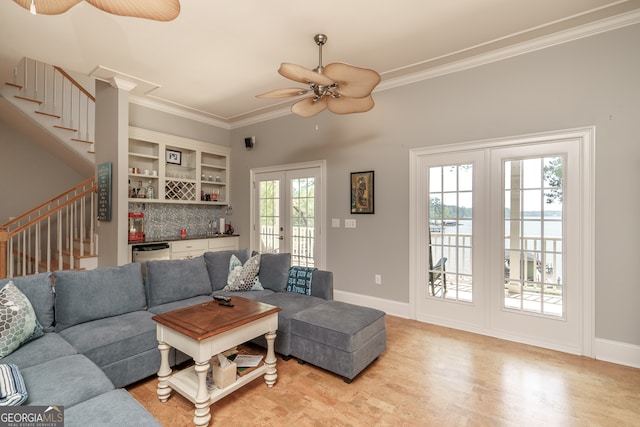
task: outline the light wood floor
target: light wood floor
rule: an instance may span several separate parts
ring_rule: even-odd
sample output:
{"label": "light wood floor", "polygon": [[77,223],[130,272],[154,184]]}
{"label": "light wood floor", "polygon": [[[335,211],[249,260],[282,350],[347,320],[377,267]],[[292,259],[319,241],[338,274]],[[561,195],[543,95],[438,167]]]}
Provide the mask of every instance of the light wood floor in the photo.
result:
{"label": "light wood floor", "polygon": [[[213,418],[211,426],[473,426],[640,426],[640,370],[590,359],[467,333],[387,315],[388,349],[350,384],[332,374],[309,365],[301,365],[294,359],[287,361],[278,358],[278,383],[270,390],[260,378],[211,406]],[[193,425],[193,405],[174,391],[167,403],[160,403],[155,394],[157,379],[151,378],[127,388],[133,396],[166,427]]]}

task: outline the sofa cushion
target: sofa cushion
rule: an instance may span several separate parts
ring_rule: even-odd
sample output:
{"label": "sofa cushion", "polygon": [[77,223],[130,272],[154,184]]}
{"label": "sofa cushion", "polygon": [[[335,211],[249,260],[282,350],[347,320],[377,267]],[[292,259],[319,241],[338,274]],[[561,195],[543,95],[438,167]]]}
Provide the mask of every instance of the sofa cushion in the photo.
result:
{"label": "sofa cushion", "polygon": [[80,353],[84,355],[100,367],[152,349],[157,348],[156,331],[156,325],[152,319],[153,313],[146,311],[137,311],[79,324],[61,331],[60,335],[66,340]]}
{"label": "sofa cushion", "polygon": [[16,287],[11,280],[0,291],[0,358],[8,355],[17,349],[20,345],[43,335],[43,331],[42,327],[38,321],[36,315],[28,298]]}
{"label": "sofa cushion", "polygon": [[52,359],[68,355],[77,354],[77,352],[70,343],[65,340],[58,334],[54,332],[45,333],[45,334],[36,340],[31,341],[25,344],[9,355],[2,359],[2,363],[12,363],[18,366],[22,369],[39,364]]}
{"label": "sofa cushion", "polygon": [[83,355],[77,354],[57,358],[21,370],[29,396],[25,404],[33,406],[38,405],[48,406],[53,405],[69,407],[114,389],[113,385],[106,375],[96,365]]}
{"label": "sofa cushion", "polygon": [[189,259],[147,261],[147,294],[149,307],[152,307],[174,301],[181,300],[201,295],[210,295],[212,290],[206,265],[203,256]]}
{"label": "sofa cushion", "polygon": [[32,275],[16,277],[11,279],[6,279],[0,280],[0,288],[4,287],[9,281],[13,281],[17,287],[29,300],[31,304],[39,322],[42,326],[45,332],[50,332],[54,330],[54,295],[52,286],[51,273],[42,273]]}
{"label": "sofa cushion", "polygon": [[55,304],[56,325],[55,330],[59,332],[69,327],[85,322],[145,309],[146,305],[144,286],[142,281],[141,266],[137,263],[132,263],[117,267],[101,268],[94,270],[79,271],[75,270],[54,272],[54,283],[56,295]]}
{"label": "sofa cushion", "polygon": [[65,408],[65,427],[84,427],[88,426],[97,427],[128,426],[133,425],[137,427],[161,427],[162,425],[135,399],[125,389],[116,389],[92,398],[69,408]]}
{"label": "sofa cushion", "polygon": [[276,292],[274,293],[260,298],[259,301],[279,307],[282,309],[278,314],[278,333],[289,333],[290,327],[290,321],[293,316],[299,312],[323,303],[327,301],[320,298],[292,293],[286,292]]}
{"label": "sofa cushion", "polygon": [[263,253],[261,256],[260,269],[259,276],[260,282],[265,289],[270,289],[277,292],[281,292],[286,290],[289,271],[291,264],[291,253],[281,253],[277,254]]}
{"label": "sofa cushion", "polygon": [[149,311],[155,314],[160,314],[179,309],[211,301],[212,299],[210,295],[202,296],[198,296],[177,301],[173,301],[168,303],[155,306],[149,308]]}
{"label": "sofa cushion", "polygon": [[213,291],[222,290],[227,285],[228,271],[231,255],[235,255],[244,264],[249,258],[249,253],[247,249],[240,250],[232,250],[213,252],[205,252],[204,257],[211,285]]}
{"label": "sofa cushion", "polygon": [[0,364],[0,406],[17,406],[23,403],[27,399],[28,395],[22,376],[18,367],[13,364]]}
{"label": "sofa cushion", "polygon": [[229,271],[227,281],[227,285],[222,289],[225,291],[235,291],[264,290],[259,281],[258,276],[260,265],[260,255],[258,254],[253,256],[243,264],[235,255],[231,255],[229,266]]}

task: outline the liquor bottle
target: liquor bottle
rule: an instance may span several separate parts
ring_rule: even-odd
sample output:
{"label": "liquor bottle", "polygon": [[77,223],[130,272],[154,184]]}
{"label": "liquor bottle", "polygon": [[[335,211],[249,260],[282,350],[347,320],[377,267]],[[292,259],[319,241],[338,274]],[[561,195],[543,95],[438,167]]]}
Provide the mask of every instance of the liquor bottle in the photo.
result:
{"label": "liquor bottle", "polygon": [[153,184],[152,186],[152,182],[150,179],[146,192],[146,198],[149,199],[153,199],[155,198]]}

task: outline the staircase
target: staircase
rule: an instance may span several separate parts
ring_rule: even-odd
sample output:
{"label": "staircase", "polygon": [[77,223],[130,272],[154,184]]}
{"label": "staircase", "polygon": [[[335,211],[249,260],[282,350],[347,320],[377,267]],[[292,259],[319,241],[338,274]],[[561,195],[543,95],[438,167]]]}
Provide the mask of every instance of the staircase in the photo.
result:
{"label": "staircase", "polygon": [[66,71],[58,67],[25,57],[14,69],[11,82],[6,82],[0,89],[0,95],[34,122],[45,130],[72,153],[91,165],[95,165],[95,153],[94,149],[95,133],[95,97]]}
{"label": "staircase", "polygon": [[[96,180],[91,177],[67,191],[0,226],[0,278],[19,276],[64,269],[91,269],[97,267],[97,221]],[[81,164],[85,171],[95,169],[95,97],[65,70],[36,60],[24,57],[13,71],[12,81],[0,86],[0,96],[52,137],[48,143],[52,152],[59,153],[75,165]]]}

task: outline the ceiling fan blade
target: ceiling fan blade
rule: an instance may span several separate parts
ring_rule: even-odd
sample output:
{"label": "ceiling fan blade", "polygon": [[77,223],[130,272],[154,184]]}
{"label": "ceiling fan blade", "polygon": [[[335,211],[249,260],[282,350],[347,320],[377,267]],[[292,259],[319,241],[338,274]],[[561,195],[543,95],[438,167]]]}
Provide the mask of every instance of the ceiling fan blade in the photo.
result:
{"label": "ceiling fan blade", "polygon": [[362,98],[353,98],[342,96],[339,98],[328,97],[327,102],[327,108],[332,112],[338,114],[347,114],[365,112],[371,110],[374,105],[373,97],[369,96]]}
{"label": "ceiling fan blade", "polygon": [[311,117],[319,113],[327,108],[327,97],[323,97],[316,101],[314,101],[314,97],[308,97],[297,102],[291,107],[291,111],[296,114],[302,117]]}
{"label": "ceiling fan blade", "polygon": [[306,94],[310,90],[301,88],[285,88],[283,89],[278,89],[267,92],[256,96],[258,98],[280,98],[296,96],[302,95]]}
{"label": "ceiling fan blade", "polygon": [[[77,4],[83,0],[59,0],[55,1],[39,0],[35,0],[34,4],[36,8],[37,14],[50,15],[55,15],[64,13]],[[14,0],[14,2],[27,10],[30,10],[31,0]]]}
{"label": "ceiling fan blade", "polygon": [[338,85],[337,92],[347,97],[356,98],[363,98],[369,96],[381,79],[380,75],[374,70],[362,68],[343,63],[331,63],[326,66],[324,70],[325,75],[335,81]]}
{"label": "ceiling fan blade", "polygon": [[141,18],[164,22],[173,20],[180,14],[180,5],[179,0],[86,0],[87,2],[104,11],[116,15]]}
{"label": "ceiling fan blade", "polygon": [[278,71],[282,76],[298,82],[308,84],[313,83],[324,86],[331,86],[334,82],[332,79],[324,75],[308,69],[300,65],[289,63],[282,63]]}

